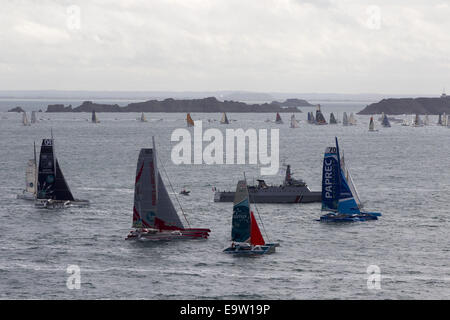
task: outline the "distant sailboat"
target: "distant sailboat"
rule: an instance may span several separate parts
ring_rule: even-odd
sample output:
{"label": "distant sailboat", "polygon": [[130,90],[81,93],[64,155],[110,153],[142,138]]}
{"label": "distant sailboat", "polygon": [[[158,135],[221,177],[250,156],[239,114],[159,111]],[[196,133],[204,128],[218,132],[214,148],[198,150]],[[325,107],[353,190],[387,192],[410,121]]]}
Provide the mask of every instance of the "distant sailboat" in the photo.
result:
{"label": "distant sailboat", "polygon": [[371,212],[361,212],[362,205],[350,174],[344,163],[344,159],[340,157],[339,148],[337,138],[335,138],[336,143],[336,147],[327,147],[325,151],[323,165],[322,188],[322,211],[327,211],[328,213],[321,216],[319,221],[324,222],[349,222],[358,221],[377,220],[381,213]]}
{"label": "distant sailboat", "polygon": [[369,131],[373,132],[377,130],[375,130],[375,125],[374,120],[372,115],[370,118],[369,127]]}
{"label": "distant sailboat", "polygon": [[353,113],[351,113],[349,117],[348,121],[350,125],[356,125],[356,120]]}
{"label": "distant sailboat", "polygon": [[72,206],[84,206],[89,205],[89,200],[79,200],[74,198],[64,177],[54,152],[54,141],[52,137],[51,139],[43,139],[40,152],[37,181],[37,194],[35,203],[37,207],[52,208],[58,208]]}
{"label": "distant sailboat", "polygon": [[24,126],[30,126],[30,123],[27,116],[26,112],[23,112],[23,114],[22,121]]}
{"label": "distant sailboat", "polygon": [[144,112],[141,113],[140,121],[143,122],[147,122],[147,120],[145,116]]}
{"label": "distant sailboat", "polygon": [[266,254],[275,252],[275,247],[280,245],[277,243],[266,243],[261,233],[257,222],[251,209],[249,195],[246,180],[240,180],[237,185],[233,207],[231,238],[232,243],[231,246],[222,251],[229,254],[250,255]]}
{"label": "distant sailboat", "polygon": [[343,126],[348,126],[349,124],[348,117],[346,112],[344,112],[343,115],[343,122],[342,120]]}
{"label": "distant sailboat", "polygon": [[28,200],[35,200],[36,196],[37,176],[36,152],[36,151],[34,146],[34,158],[29,160],[27,166],[25,176],[25,188],[22,193],[17,195],[18,200],[19,199]]}
{"label": "distant sailboat", "polygon": [[165,186],[158,169],[155,144],[153,138],[153,148],[141,149],[137,163],[135,185],[132,225],[133,230],[127,236],[126,240],[174,240],[197,239],[208,238],[210,229],[184,228]]}
{"label": "distant sailboat", "polygon": [[326,125],[327,123],[324,116],[323,115],[320,108],[320,105],[317,105],[316,114],[315,124],[320,125]]}
{"label": "distant sailboat", "polygon": [[443,123],[442,119],[442,115],[440,114],[439,113],[437,125],[442,125]]}
{"label": "distant sailboat", "polygon": [[31,116],[31,121],[32,125],[33,123],[37,123],[38,122],[36,114],[36,111],[32,111]]}
{"label": "distant sailboat", "polygon": [[429,119],[428,114],[426,114],[423,121],[423,125],[428,126],[430,123]]}
{"label": "distant sailboat", "polygon": [[290,128],[297,128],[299,127],[299,123],[298,120],[295,119],[295,115],[293,114],[292,113],[291,119]]}
{"label": "distant sailboat", "polygon": [[187,127],[192,127],[194,126],[194,122],[192,118],[191,117],[190,113],[187,113],[186,122],[187,120]]}
{"label": "distant sailboat", "polygon": [[330,119],[329,124],[337,124],[337,121],[333,113],[330,114]]}
{"label": "distant sailboat", "polygon": [[383,113],[382,116],[382,126],[385,127],[391,127],[389,120],[386,114]]}
{"label": "distant sailboat", "polygon": [[283,124],[283,122],[279,113],[277,111],[275,123],[279,124]]}
{"label": "distant sailboat", "polygon": [[223,112],[222,117],[220,121],[221,124],[229,124],[229,121],[225,112]]}
{"label": "distant sailboat", "polygon": [[450,114],[447,118],[446,125],[448,127],[450,127]]}
{"label": "distant sailboat", "polygon": [[92,111],[92,115],[91,120],[92,123],[99,123],[100,121],[98,119],[95,111]]}
{"label": "distant sailboat", "polygon": [[449,122],[447,116],[445,112],[443,114],[442,120],[442,124],[443,126],[447,126]]}
{"label": "distant sailboat", "polygon": [[419,114],[416,114],[415,119],[414,117],[413,127],[422,127],[423,125],[422,120],[420,118]]}

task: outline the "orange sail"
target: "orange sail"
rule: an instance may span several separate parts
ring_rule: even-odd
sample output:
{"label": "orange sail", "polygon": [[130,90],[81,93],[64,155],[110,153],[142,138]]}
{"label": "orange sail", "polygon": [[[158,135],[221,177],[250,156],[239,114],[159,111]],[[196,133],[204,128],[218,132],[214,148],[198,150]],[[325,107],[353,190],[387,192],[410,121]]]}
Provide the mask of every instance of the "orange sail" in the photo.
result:
{"label": "orange sail", "polygon": [[259,228],[256,220],[252,211],[251,212],[251,236],[250,241],[252,245],[263,245],[266,243],[265,242]]}
{"label": "orange sail", "polygon": [[187,126],[190,127],[194,126],[194,122],[190,115],[190,113],[188,113],[187,116],[186,120],[187,122]]}

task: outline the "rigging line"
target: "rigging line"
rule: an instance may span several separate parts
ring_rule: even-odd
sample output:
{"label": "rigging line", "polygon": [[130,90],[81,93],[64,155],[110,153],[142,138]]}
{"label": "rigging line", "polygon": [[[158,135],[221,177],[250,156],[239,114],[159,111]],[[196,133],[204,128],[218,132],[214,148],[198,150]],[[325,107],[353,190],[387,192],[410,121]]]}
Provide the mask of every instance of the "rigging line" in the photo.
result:
{"label": "rigging line", "polygon": [[171,189],[175,196],[176,200],[185,219],[187,224],[188,224],[189,228],[191,228],[191,226],[182,207],[180,202],[174,189],[171,183],[168,175],[163,162],[161,160],[158,154],[159,153],[156,153],[158,160],[162,165],[163,170],[167,179],[169,185]]}
{"label": "rigging line", "polygon": [[[270,242],[270,239],[266,231],[263,221],[261,217],[258,209],[256,205],[256,203],[257,202],[253,201],[254,206],[258,215],[259,218],[264,232],[266,236],[267,241]],[[249,199],[250,198],[250,194],[247,183],[246,182],[247,191],[249,195]],[[245,175],[245,173],[244,171],[244,177],[246,181]],[[254,200],[254,198],[253,196],[253,200]],[[252,201],[249,202],[252,203]]]}

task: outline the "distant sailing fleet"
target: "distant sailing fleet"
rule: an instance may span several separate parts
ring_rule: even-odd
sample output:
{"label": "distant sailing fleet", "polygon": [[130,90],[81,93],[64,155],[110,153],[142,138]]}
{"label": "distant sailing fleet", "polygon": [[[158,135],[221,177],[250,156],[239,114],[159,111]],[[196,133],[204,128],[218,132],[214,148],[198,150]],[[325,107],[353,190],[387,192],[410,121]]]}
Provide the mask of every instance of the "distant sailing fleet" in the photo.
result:
{"label": "distant sailing fleet", "polygon": [[[391,122],[401,123],[402,126],[421,127],[431,125],[428,115],[425,115],[423,120],[419,114],[413,115],[409,118],[405,115],[404,115],[403,119],[391,118],[384,113],[383,112],[378,120],[381,124],[382,127],[391,127]],[[307,124],[324,125],[332,125],[341,123],[332,111],[330,114],[329,121],[327,122],[321,110],[321,106],[317,105],[315,116],[311,110],[307,115]],[[353,126],[357,124],[357,122],[353,112],[348,115],[345,111],[342,118],[342,126]],[[29,120],[26,112],[22,112],[22,123],[26,126],[39,122],[37,118],[36,111],[31,111],[31,120]],[[442,126],[450,128],[450,115],[442,114],[438,114],[438,120],[436,125]],[[296,119],[295,114],[292,114],[290,120],[290,128],[300,128],[300,120]],[[220,121],[221,124],[230,124],[232,121],[228,119],[227,114],[223,111]],[[186,118],[187,127],[194,127],[194,121],[189,113],[187,113]],[[101,123],[95,111],[92,111],[91,120],[92,123]],[[274,123],[279,124],[285,124],[280,115],[277,111],[275,118]],[[369,131],[376,131],[373,116],[371,116],[369,124]],[[143,111],[137,120],[141,122],[148,122],[148,121]],[[217,120],[208,119],[208,122],[212,122]],[[264,122],[272,122],[269,119]]]}

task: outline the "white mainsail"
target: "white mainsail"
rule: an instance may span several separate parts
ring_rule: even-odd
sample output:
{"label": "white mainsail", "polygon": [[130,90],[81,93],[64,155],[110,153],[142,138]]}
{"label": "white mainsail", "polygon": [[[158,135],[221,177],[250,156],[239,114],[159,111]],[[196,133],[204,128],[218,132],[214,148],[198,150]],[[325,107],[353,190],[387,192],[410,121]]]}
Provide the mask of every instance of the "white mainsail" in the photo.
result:
{"label": "white mainsail", "polygon": [[360,209],[362,208],[362,204],[357,190],[355,186],[351,175],[349,171],[346,167],[345,165],[344,154],[341,158],[341,167],[345,175],[346,179],[355,201]]}
{"label": "white mainsail", "polygon": [[28,120],[26,112],[23,112],[23,117],[22,119],[23,125],[28,126],[30,125],[29,120]]}
{"label": "white mainsail", "polygon": [[291,122],[290,127],[293,128],[298,128],[299,126],[298,120],[295,119],[295,115],[293,113],[291,117]]}
{"label": "white mainsail", "polygon": [[36,115],[36,111],[32,111],[31,116],[31,123],[37,123],[38,121]]}

